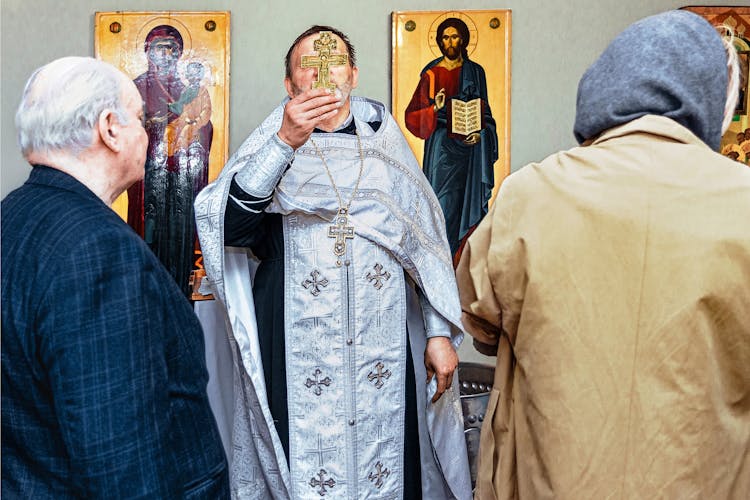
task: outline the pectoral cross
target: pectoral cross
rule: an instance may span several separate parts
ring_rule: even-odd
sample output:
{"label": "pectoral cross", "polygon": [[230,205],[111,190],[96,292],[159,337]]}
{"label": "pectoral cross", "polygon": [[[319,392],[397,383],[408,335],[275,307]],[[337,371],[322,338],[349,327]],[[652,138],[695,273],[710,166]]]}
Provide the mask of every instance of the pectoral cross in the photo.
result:
{"label": "pectoral cross", "polygon": [[318,77],[313,83],[312,88],[326,88],[332,91],[336,88],[335,84],[329,82],[329,66],[336,66],[348,64],[348,54],[331,54],[332,50],[336,49],[337,45],[337,41],[331,37],[331,31],[321,31],[319,38],[314,41],[314,49],[318,55],[303,55],[301,59],[301,68],[318,68]]}
{"label": "pectoral cross", "polygon": [[348,218],[348,212],[346,208],[340,208],[337,216],[335,225],[329,226],[328,231],[328,238],[335,238],[334,250],[334,254],[338,257],[345,255],[346,251],[346,239],[354,239],[354,230],[353,226],[347,226]]}

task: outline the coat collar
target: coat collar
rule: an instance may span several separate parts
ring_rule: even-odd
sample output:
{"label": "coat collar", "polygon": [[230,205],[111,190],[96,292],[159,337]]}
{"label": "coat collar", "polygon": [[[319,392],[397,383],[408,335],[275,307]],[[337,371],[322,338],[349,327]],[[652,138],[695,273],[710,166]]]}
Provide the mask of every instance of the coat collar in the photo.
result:
{"label": "coat collar", "polygon": [[658,115],[646,115],[622,125],[609,129],[605,131],[591,142],[587,142],[583,145],[596,145],[612,139],[634,134],[647,134],[660,136],[680,143],[696,145],[708,148],[706,144],[688,129],[670,118]]}
{"label": "coat collar", "polygon": [[44,165],[39,164],[35,164],[25,184],[45,186],[69,191],[89,199],[95,200],[103,204],[105,203],[82,183],[70,175],[58,169]]}

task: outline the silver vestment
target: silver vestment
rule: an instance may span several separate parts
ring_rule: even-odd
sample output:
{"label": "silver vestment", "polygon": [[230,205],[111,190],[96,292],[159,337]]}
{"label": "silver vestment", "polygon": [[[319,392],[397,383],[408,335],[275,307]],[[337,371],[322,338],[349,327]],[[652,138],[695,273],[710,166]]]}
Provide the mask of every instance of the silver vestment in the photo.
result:
{"label": "silver vestment", "polygon": [[[233,155],[218,180],[201,192],[196,201],[197,222],[207,273],[218,298],[226,305],[235,360],[235,409],[231,474],[233,495],[238,498],[401,498],[403,487],[404,386],[406,349],[411,347],[416,372],[423,498],[471,498],[471,492],[457,381],[435,405],[429,403],[435,384],[426,387],[423,355],[428,334],[451,336],[456,347],[461,340],[460,309],[440,208],[393,118],[379,102],[353,97],[351,102],[364,153],[364,174],[349,213],[355,237],[347,241],[347,255],[337,258],[327,231],[339,207],[328,177],[310,143],[296,150],[292,166],[281,178],[267,211],[283,214],[285,262],[284,293],[287,357],[287,382],[290,428],[290,467],[286,461],[268,409],[252,300],[251,269],[245,249],[223,247],[223,216],[232,175],[256,161],[283,158],[273,137],[280,127],[283,105],[279,106]],[[313,135],[344,200],[348,200],[360,169],[356,136],[334,133]],[[253,180],[245,171],[242,186],[255,183],[253,194],[261,196],[268,179]],[[263,167],[271,179],[285,163],[276,169]],[[366,122],[383,121],[376,132]]]}

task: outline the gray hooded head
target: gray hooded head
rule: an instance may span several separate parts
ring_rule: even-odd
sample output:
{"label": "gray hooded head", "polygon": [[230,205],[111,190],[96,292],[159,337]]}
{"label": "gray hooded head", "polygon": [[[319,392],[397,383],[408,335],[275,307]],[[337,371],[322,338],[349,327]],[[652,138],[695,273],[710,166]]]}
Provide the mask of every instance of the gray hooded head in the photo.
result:
{"label": "gray hooded head", "polygon": [[601,55],[585,73],[579,83],[574,134],[580,144],[606,130],[649,114],[665,116],[674,120],[687,128],[713,149],[718,149],[721,139],[721,128],[727,92],[728,81],[726,52],[718,32],[702,17],[686,11],[672,11],[646,18],[633,24],[614,39]]}

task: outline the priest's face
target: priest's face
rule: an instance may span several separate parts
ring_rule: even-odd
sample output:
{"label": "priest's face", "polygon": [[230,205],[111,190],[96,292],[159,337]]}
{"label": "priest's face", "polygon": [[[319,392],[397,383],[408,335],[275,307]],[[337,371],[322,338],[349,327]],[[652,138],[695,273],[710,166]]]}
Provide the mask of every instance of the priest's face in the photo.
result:
{"label": "priest's face", "polygon": [[441,51],[449,60],[454,60],[460,57],[463,45],[463,42],[456,28],[449,26],[444,30],[440,39]]}
{"label": "priest's face", "polygon": [[[285,86],[290,97],[294,97],[312,88],[313,82],[318,79],[318,68],[301,68],[302,55],[318,55],[314,48],[314,42],[320,37],[320,33],[316,33],[301,40],[294,49],[291,56],[291,65],[292,71],[291,78],[285,78]],[[336,93],[343,103],[347,103],[352,90],[357,87],[358,77],[358,68],[347,63],[343,65],[328,66],[329,81],[336,85]],[[331,38],[337,41],[336,48],[330,54],[348,54],[346,45],[342,39],[331,32]]]}

